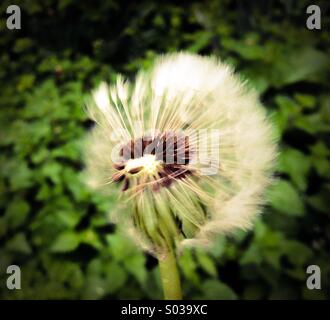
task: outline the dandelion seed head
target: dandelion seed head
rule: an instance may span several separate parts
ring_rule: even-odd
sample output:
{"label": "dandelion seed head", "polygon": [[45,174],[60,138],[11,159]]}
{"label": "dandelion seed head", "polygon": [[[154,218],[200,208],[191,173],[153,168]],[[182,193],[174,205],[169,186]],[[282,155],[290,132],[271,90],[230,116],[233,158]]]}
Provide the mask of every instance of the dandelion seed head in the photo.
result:
{"label": "dandelion seed head", "polygon": [[102,83],[93,93],[88,107],[89,113],[96,124],[90,135],[85,154],[87,175],[90,185],[119,194],[115,218],[116,222],[144,249],[156,254],[164,253],[170,245],[179,249],[186,246],[203,246],[210,243],[217,234],[227,234],[239,229],[247,229],[251,227],[255,218],[262,210],[265,190],[272,180],[272,170],[276,153],[276,143],[270,123],[256,93],[247,86],[233,71],[229,66],[215,58],[183,53],[163,55],[156,61],[151,71],[139,71],[135,83],[125,82],[121,76],[113,86]]}

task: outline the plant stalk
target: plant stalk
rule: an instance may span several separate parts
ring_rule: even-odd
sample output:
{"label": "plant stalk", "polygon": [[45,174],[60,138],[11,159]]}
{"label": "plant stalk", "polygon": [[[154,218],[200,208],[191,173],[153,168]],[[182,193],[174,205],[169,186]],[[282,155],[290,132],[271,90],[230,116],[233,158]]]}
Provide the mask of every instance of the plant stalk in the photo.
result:
{"label": "plant stalk", "polygon": [[160,272],[163,289],[164,295],[164,300],[181,300],[182,298],[181,286],[179,274],[177,266],[176,258],[174,252],[171,247],[167,255],[158,259],[159,263]]}

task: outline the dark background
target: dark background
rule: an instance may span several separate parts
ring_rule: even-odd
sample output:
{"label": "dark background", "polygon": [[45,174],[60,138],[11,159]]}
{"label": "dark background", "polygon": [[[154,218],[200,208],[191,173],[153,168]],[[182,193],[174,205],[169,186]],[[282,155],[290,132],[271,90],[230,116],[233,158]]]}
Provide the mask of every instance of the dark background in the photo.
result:
{"label": "dark background", "polygon": [[[0,10],[0,287],[1,299],[149,299],[162,298],[156,260],[138,250],[108,222],[115,200],[90,192],[82,182],[81,146],[91,124],[83,111],[84,102],[90,91],[101,80],[112,81],[119,72],[132,79],[137,70],[149,67],[157,54],[182,50],[203,54],[215,54],[234,66],[258,90],[281,139],[279,160],[277,166],[278,182],[268,191],[269,204],[251,232],[238,232],[232,237],[219,237],[210,252],[186,251],[180,259],[180,264],[185,298],[228,299],[328,299],[330,294],[329,213],[330,170],[329,159],[330,131],[329,56],[330,50],[329,5],[327,1],[183,1],[178,2],[166,1],[78,1],[74,0],[16,1],[1,1]],[[306,7],[311,4],[320,4],[322,15],[322,30],[307,30],[306,25]],[[12,264],[20,265],[22,274],[22,289],[10,291],[6,286],[6,268]],[[306,286],[306,267],[315,264],[322,270],[322,290],[308,290]],[[6,8],[11,4],[19,5],[22,12],[21,30],[7,30],[6,25]]]}

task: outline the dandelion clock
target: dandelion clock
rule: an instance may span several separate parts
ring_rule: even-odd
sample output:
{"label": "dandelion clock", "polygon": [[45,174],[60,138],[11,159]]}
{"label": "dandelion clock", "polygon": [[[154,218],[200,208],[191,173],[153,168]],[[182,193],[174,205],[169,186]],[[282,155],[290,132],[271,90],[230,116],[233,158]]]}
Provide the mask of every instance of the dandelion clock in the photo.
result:
{"label": "dandelion clock", "polygon": [[208,246],[217,234],[228,234],[237,229],[249,229],[264,203],[264,192],[271,179],[271,171],[276,151],[272,130],[264,109],[254,91],[248,88],[229,66],[215,58],[183,53],[160,56],[149,71],[139,71],[133,84],[118,77],[114,86],[102,83],[93,92],[87,107],[90,116],[96,123],[90,134],[85,152],[86,170],[89,185],[101,191],[117,194],[116,208],[111,214],[114,222],[142,248],[158,258],[165,299],[181,299],[181,290],[175,257],[185,247]]}

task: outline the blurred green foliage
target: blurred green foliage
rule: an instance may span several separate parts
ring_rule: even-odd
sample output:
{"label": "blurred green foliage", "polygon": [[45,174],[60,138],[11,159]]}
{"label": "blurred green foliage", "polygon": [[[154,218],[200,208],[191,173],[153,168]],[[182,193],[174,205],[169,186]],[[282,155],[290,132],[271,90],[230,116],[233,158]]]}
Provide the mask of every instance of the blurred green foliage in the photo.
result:
{"label": "blurred green foliage", "polygon": [[[83,109],[85,99],[91,88],[101,80],[112,81],[118,72],[131,78],[138,69],[148,67],[157,54],[182,50],[204,54],[215,54],[236,67],[260,93],[281,138],[281,150],[277,170],[277,183],[267,192],[269,201],[264,215],[257,221],[253,232],[239,232],[228,238],[219,237],[209,254],[199,250],[184,252],[180,259],[185,298],[232,299],[322,299],[329,298],[330,260],[330,230],[329,215],[330,169],[329,160],[330,128],[329,59],[330,53],[329,12],[326,1],[319,3],[322,11],[322,30],[308,31],[305,26],[307,1],[183,1],[179,7],[175,2],[127,1],[78,1],[74,0],[16,1],[22,11],[22,30],[6,30],[6,7],[12,3],[6,0],[0,4],[0,86],[1,90],[0,109],[0,294],[3,299],[86,299],[161,298],[161,292],[156,261],[135,248],[131,242],[118,233],[108,219],[115,201],[90,192],[82,182],[81,144],[90,125]],[[11,264],[20,265],[22,273],[22,290],[9,291],[6,287],[6,267]],[[311,264],[320,265],[322,272],[322,290],[307,290],[306,285],[306,267]]]}

